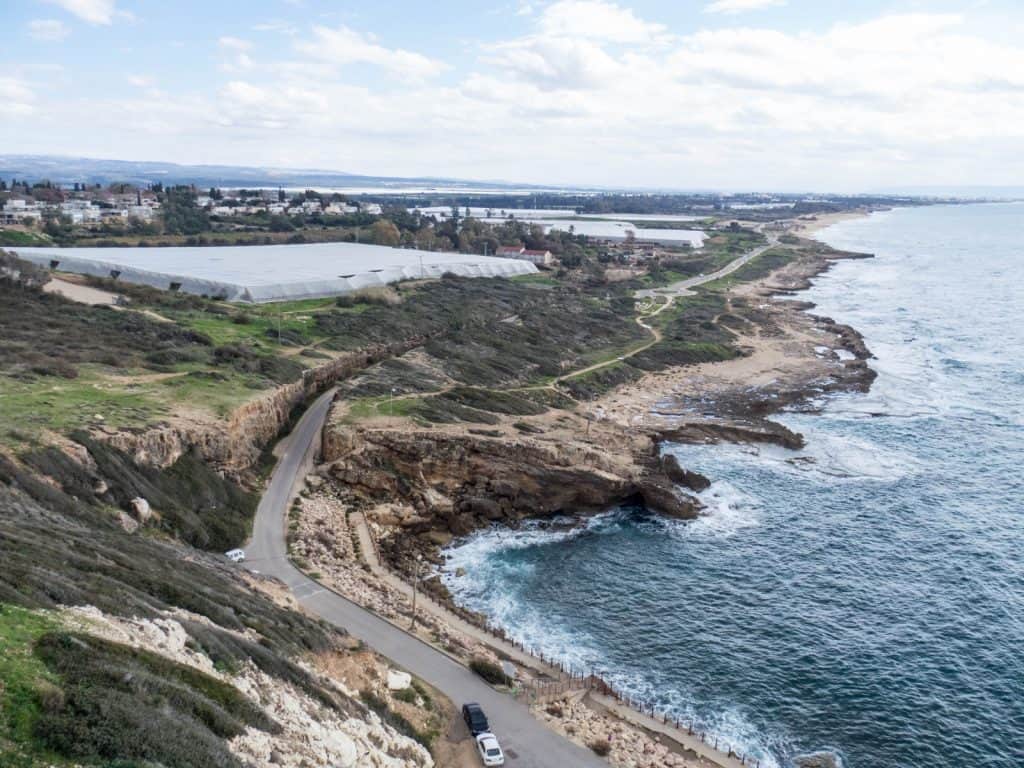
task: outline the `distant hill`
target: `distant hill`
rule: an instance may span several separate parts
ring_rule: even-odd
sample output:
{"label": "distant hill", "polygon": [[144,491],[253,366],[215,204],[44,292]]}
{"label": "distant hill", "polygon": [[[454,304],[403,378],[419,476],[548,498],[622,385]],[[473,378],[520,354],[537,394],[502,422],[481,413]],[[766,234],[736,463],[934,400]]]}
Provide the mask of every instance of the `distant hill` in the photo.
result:
{"label": "distant hill", "polygon": [[551,190],[551,187],[493,182],[467,181],[458,179],[372,176],[311,169],[289,169],[219,165],[182,165],[168,162],[126,161],[43,155],[0,155],[0,179],[16,178],[36,181],[46,179],[59,184],[124,182],[138,184],[161,182],[165,184],[187,183],[199,186],[250,187],[363,187],[381,192],[428,188],[463,189],[470,192],[484,190]]}
{"label": "distant hill", "polygon": [[880,190],[879,194],[894,195],[908,195],[921,198],[931,198],[969,200],[1024,200],[1024,186],[969,185],[927,186],[915,186],[897,187]]}

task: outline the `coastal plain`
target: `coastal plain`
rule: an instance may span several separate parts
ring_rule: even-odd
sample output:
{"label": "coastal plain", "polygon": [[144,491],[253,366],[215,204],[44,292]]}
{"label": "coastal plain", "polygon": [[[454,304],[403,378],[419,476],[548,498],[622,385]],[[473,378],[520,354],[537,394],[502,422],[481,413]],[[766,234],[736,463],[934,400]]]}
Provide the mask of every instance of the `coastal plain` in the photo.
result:
{"label": "coastal plain", "polygon": [[[457,605],[436,573],[446,545],[473,531],[538,517],[585,516],[634,499],[654,512],[685,520],[702,514],[697,493],[708,480],[659,452],[662,441],[735,440],[797,445],[801,437],[767,419],[777,409],[827,392],[869,386],[868,353],[853,330],[816,316],[789,295],[837,259],[857,257],[800,237],[767,238],[755,229],[733,225],[712,233],[703,252],[676,260],[665,275],[596,283],[584,273],[502,279],[446,277],[366,291],[345,302],[322,298],[254,308],[88,277],[58,276],[24,267],[5,286],[5,311],[4,446],[0,455],[5,500],[24,512],[6,517],[7,543],[29,552],[40,545],[36,505],[86,511],[107,536],[127,536],[139,558],[148,546],[221,551],[244,543],[258,492],[275,461],[274,438],[286,434],[312,397],[334,385],[339,389],[323,435],[321,455],[288,515],[291,559],[311,577],[400,625],[410,618],[410,583],[421,591],[420,637],[470,666],[512,664],[521,682],[543,692],[532,708],[538,719],[572,740],[621,766],[732,765],[732,759],[679,732],[659,731],[599,692],[547,693],[565,674],[502,640],[480,616]],[[471,754],[452,720],[451,702],[423,708],[436,694],[417,693],[407,700],[373,682],[329,683],[379,714],[388,753],[416,766],[430,759],[394,734],[431,749],[439,764],[465,764]],[[219,655],[189,656],[190,643],[213,643],[210,608],[177,593],[150,615],[161,624],[136,628],[154,637],[148,649],[205,670]],[[101,591],[84,599],[100,609],[86,622],[95,637],[125,637],[114,625],[137,616],[129,603],[125,614]],[[267,661],[266,680],[244,682],[228,669],[209,668],[232,684],[277,691],[274,676],[322,697],[316,683]],[[269,765],[301,749],[264,738],[232,742],[229,753]],[[363,650],[341,640],[318,640],[313,681]],[[44,593],[47,575],[27,560],[9,573],[11,600],[24,605],[25,582]],[[271,581],[255,579],[239,587],[287,615],[299,606]],[[32,763],[25,735],[5,737],[4,748]],[[325,741],[316,754],[342,756],[351,747]],[[65,631],[84,631],[80,616],[56,622]],[[672,286],[696,274],[711,276],[683,291]],[[287,646],[283,653],[311,663],[308,653]],[[102,304],[113,294],[128,298],[116,307]],[[67,594],[59,604],[83,602]],[[634,291],[654,293],[636,302]]]}

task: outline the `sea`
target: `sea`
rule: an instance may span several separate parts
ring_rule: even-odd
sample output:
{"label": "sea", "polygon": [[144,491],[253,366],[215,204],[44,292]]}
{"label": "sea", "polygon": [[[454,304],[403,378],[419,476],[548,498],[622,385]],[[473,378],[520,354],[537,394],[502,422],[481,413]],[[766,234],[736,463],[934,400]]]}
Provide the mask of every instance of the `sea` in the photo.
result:
{"label": "sea", "polygon": [[1019,768],[1024,765],[1024,203],[900,208],[837,224],[818,236],[837,248],[875,253],[873,260],[840,262],[800,295],[823,313],[860,330],[875,357],[869,362],[879,375],[870,392],[838,395],[820,403],[820,412],[785,412],[778,419],[807,437],[804,450],[731,445],[666,447],[683,463],[714,480],[702,497],[708,514],[690,522],[667,521],[630,506],[612,509],[575,527],[532,523],[518,530],[492,528],[451,546],[443,577],[459,602],[483,613],[524,643],[581,670],[598,672],[623,690],[697,726],[772,768],[822,751],[846,768]]}

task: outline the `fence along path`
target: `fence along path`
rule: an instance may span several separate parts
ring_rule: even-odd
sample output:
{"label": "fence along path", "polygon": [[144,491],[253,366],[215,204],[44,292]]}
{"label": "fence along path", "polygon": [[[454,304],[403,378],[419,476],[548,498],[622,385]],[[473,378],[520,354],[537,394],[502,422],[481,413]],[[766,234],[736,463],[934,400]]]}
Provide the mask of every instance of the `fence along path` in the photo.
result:
{"label": "fence along path", "polygon": [[[421,590],[417,591],[417,601],[421,601],[424,608],[464,632],[547,678],[516,681],[515,696],[530,705],[584,690],[599,704],[611,713],[648,731],[668,737],[693,754],[705,765],[726,768],[760,768],[760,760],[702,729],[696,721],[674,717],[650,703],[625,695],[597,674],[574,669],[556,660],[549,658],[539,649],[526,646],[512,638],[502,629],[489,623],[481,626],[468,622]],[[381,557],[377,540],[363,514],[355,511],[352,516],[366,561],[377,575],[411,599],[413,587],[389,568]]]}

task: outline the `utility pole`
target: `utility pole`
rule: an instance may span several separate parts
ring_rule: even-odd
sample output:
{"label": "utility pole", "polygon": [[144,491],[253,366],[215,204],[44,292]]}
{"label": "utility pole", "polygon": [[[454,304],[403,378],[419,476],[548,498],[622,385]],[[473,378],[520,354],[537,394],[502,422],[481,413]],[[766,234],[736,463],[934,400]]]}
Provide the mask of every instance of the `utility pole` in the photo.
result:
{"label": "utility pole", "polygon": [[412,616],[411,629],[414,629],[416,624],[416,610],[418,583],[420,576],[420,569],[422,561],[422,555],[418,554],[416,556],[416,563],[414,572],[413,589],[412,612]]}
{"label": "utility pole", "polygon": [[421,279],[425,279],[425,274],[423,262],[423,258],[422,254],[419,254],[420,271],[420,275]]}
{"label": "utility pole", "polygon": [[396,388],[391,388],[389,394],[389,417],[393,417],[393,398],[396,391]]}

